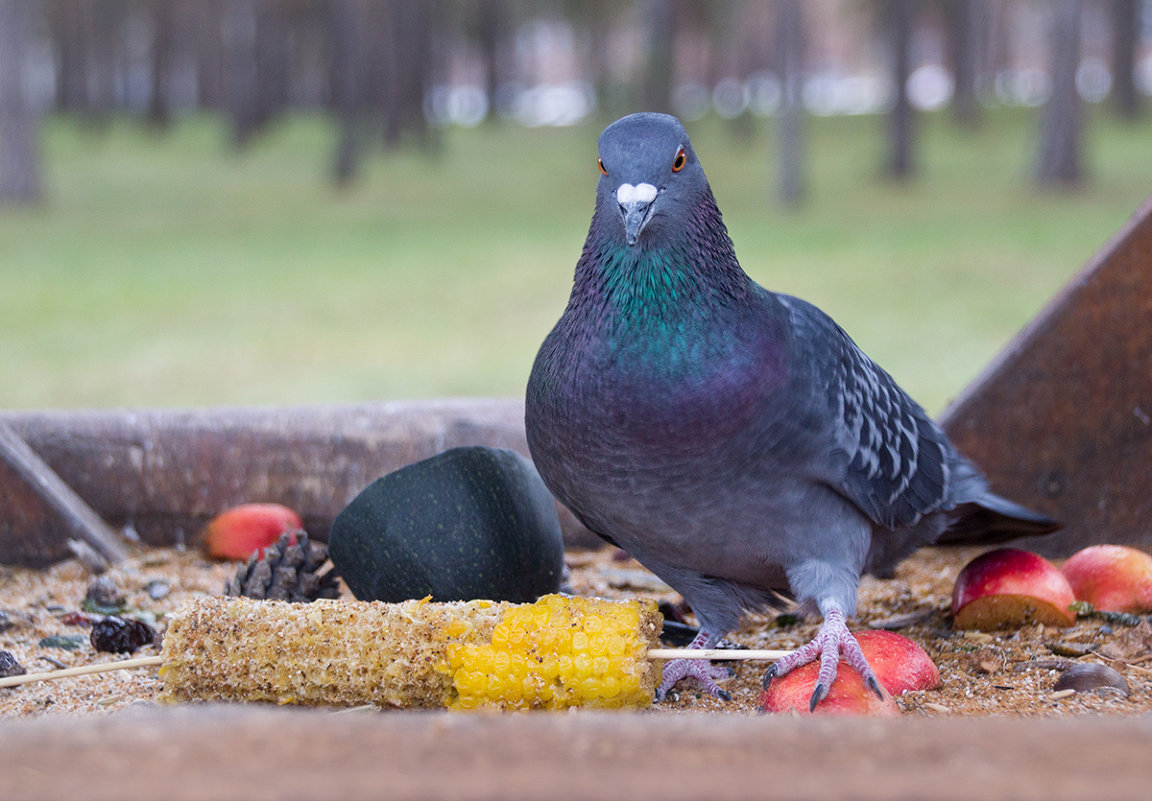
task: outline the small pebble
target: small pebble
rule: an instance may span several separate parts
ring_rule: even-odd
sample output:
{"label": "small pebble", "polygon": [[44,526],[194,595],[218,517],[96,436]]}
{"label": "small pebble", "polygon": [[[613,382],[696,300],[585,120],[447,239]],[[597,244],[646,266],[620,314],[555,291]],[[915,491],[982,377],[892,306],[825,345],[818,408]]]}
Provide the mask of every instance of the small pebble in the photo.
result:
{"label": "small pebble", "polygon": [[0,650],[0,678],[4,678],[26,674],[26,670],[15,658],[9,651],[4,650]]}
{"label": "small pebble", "polygon": [[123,610],[125,598],[113,580],[108,575],[100,575],[88,585],[82,608],[86,611],[101,614],[115,614]]}
{"label": "small pebble", "polygon": [[82,635],[50,635],[39,640],[38,646],[42,648],[54,648],[71,651],[79,649],[87,638]]}
{"label": "small pebble", "polygon": [[942,704],[931,702],[924,702],[921,707],[940,713],[950,713],[952,710],[947,706]]}
{"label": "small pebble", "polygon": [[145,589],[150,599],[158,601],[163,599],[169,595],[171,591],[171,587],[170,583],[162,579],[155,579],[150,581],[145,585]]}
{"label": "small pebble", "polygon": [[1052,693],[1047,697],[1051,700],[1061,700],[1076,694],[1076,690],[1072,689],[1062,689]]}

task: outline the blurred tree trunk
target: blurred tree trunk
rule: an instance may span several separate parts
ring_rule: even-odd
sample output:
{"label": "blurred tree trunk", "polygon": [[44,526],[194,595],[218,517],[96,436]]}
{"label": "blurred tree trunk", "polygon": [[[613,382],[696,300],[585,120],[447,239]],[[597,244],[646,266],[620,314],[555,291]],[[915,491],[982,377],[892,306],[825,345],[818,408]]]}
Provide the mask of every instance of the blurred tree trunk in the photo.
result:
{"label": "blurred tree trunk", "polygon": [[224,76],[223,20],[225,11],[224,0],[199,0],[189,6],[189,12],[192,16],[191,28],[192,32],[196,70],[197,105],[199,110],[219,110],[226,106]]}
{"label": "blurred tree trunk", "polygon": [[0,205],[18,205],[35,203],[41,196],[41,181],[36,142],[38,127],[37,113],[30,103],[25,90],[27,55],[33,32],[36,0],[0,0]]}
{"label": "blurred tree trunk", "polygon": [[786,207],[795,208],[801,203],[805,192],[803,169],[804,151],[803,133],[804,129],[803,78],[804,25],[801,0],[778,0],[776,8],[778,72],[781,77],[782,98],[779,114],[779,168],[780,172],[779,199]]}
{"label": "blurred tree trunk", "polygon": [[256,100],[255,123],[257,131],[264,130],[281,112],[288,102],[291,66],[291,21],[288,17],[289,4],[282,2],[256,2],[256,23],[253,54],[255,61]]}
{"label": "blurred tree trunk", "polygon": [[1112,25],[1113,39],[1112,43],[1113,67],[1114,107],[1121,118],[1131,121],[1139,118],[1143,112],[1140,96],[1136,86],[1135,73],[1136,50],[1141,37],[1141,0],[1112,0]]}
{"label": "blurred tree trunk", "polygon": [[256,54],[257,12],[255,0],[228,0],[221,20],[223,41],[226,105],[231,128],[232,145],[238,149],[244,148],[256,132],[258,125],[258,88]]}
{"label": "blurred tree trunk", "polygon": [[331,0],[329,6],[331,38],[330,57],[333,104],[339,121],[339,134],[333,166],[333,179],[337,185],[344,186],[355,180],[359,170],[361,151],[360,132],[363,98],[361,33],[364,29],[364,10],[362,0]]}
{"label": "blurred tree trunk", "polygon": [[119,97],[117,91],[118,82],[123,87],[126,67],[122,59],[124,22],[129,10],[126,0],[105,0],[100,4],[89,2],[92,7],[90,28],[91,42],[90,103],[88,107],[88,117],[90,121],[102,126],[107,124],[118,106]]}
{"label": "blurred tree trunk", "polygon": [[397,147],[406,133],[413,133],[422,146],[431,145],[432,141],[424,112],[424,96],[432,80],[435,63],[433,48],[433,20],[436,13],[443,10],[429,0],[391,0],[378,6],[384,13],[383,28],[384,42],[378,88],[384,119],[383,139],[386,146]]}
{"label": "blurred tree trunk", "polygon": [[647,30],[648,57],[643,78],[642,101],[642,111],[670,112],[673,75],[673,50],[675,34],[675,0],[647,0],[644,16]]}
{"label": "blurred tree trunk", "polygon": [[175,12],[173,0],[150,0],[145,6],[152,20],[153,34],[151,56],[151,81],[147,117],[149,124],[161,130],[167,129],[171,122],[170,88],[174,39]]}
{"label": "blurred tree trunk", "polygon": [[91,43],[91,21],[92,5],[84,0],[56,0],[45,6],[57,61],[55,97],[58,109],[87,115],[90,111],[89,78],[89,50]]}
{"label": "blurred tree trunk", "polygon": [[509,16],[506,0],[484,0],[477,5],[477,33],[481,50],[485,64],[485,91],[489,106],[488,120],[495,120],[496,102],[499,89],[505,77],[503,73],[502,53],[509,27]]}
{"label": "blurred tree trunk", "polygon": [[1082,181],[1082,109],[1076,87],[1076,75],[1079,64],[1081,39],[1081,0],[1054,0],[1051,4],[1052,15],[1050,70],[1052,81],[1052,93],[1044,109],[1041,120],[1039,156],[1037,164],[1037,179],[1044,184],[1074,184]]}
{"label": "blurred tree trunk", "polygon": [[913,0],[887,0],[886,9],[890,40],[891,66],[890,78],[895,94],[893,106],[888,115],[889,131],[889,156],[887,166],[888,176],[902,180],[912,177],[915,170],[913,157],[914,137],[914,112],[910,103],[907,89],[910,72],[910,50],[913,22]]}
{"label": "blurred tree trunk", "polygon": [[620,86],[613,82],[609,59],[610,38],[612,30],[612,15],[614,7],[610,0],[588,0],[579,7],[586,13],[586,26],[589,33],[589,72],[596,96],[602,108],[614,116],[618,116],[615,112],[628,105],[621,96]]}
{"label": "blurred tree trunk", "polygon": [[963,126],[973,126],[979,123],[981,116],[976,90],[979,73],[984,17],[986,10],[984,0],[952,0],[944,5],[946,17],[947,30],[954,82],[954,91],[952,101],[952,113],[955,120]]}

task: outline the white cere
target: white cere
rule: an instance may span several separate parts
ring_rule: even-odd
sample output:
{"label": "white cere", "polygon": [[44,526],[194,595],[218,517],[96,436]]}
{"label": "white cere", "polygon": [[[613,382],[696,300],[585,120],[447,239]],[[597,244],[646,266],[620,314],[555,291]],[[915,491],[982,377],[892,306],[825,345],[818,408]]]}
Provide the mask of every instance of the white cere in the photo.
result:
{"label": "white cere", "polygon": [[628,183],[624,183],[619,186],[616,195],[618,202],[622,205],[628,205],[631,203],[650,203],[656,198],[658,191],[654,185],[647,183],[643,183],[634,186]]}

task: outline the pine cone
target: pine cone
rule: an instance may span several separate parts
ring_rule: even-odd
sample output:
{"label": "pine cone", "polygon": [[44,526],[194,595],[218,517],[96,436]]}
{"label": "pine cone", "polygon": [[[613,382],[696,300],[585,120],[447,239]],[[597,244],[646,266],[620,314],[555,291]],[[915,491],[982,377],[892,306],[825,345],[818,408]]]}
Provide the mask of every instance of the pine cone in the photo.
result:
{"label": "pine cone", "polygon": [[[225,584],[224,594],[230,596],[243,596],[256,599],[281,600],[306,603],[321,598],[338,598],[340,593],[335,570],[327,560],[327,547],[322,543],[309,541],[307,534],[302,529],[293,533],[297,542],[290,545],[290,533],[281,535],[279,542],[265,548],[263,558],[259,559],[254,554],[245,565],[238,568],[236,575]],[[323,566],[329,567],[328,571],[320,572]]]}

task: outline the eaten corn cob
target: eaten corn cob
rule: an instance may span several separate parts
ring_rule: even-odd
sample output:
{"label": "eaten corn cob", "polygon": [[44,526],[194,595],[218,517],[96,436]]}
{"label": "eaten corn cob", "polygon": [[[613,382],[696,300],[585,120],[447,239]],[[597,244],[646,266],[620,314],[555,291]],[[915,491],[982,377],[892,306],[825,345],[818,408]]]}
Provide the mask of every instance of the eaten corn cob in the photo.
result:
{"label": "eaten corn cob", "polygon": [[661,670],[646,652],[656,644],[662,623],[654,602],[623,602],[551,595],[529,605],[483,601],[436,603],[425,600],[395,604],[321,600],[306,605],[212,596],[187,604],[172,618],[163,642],[161,675],[167,701],[265,701],[286,704],[355,706],[365,704],[414,708],[496,708],[643,707],[651,703]]}

